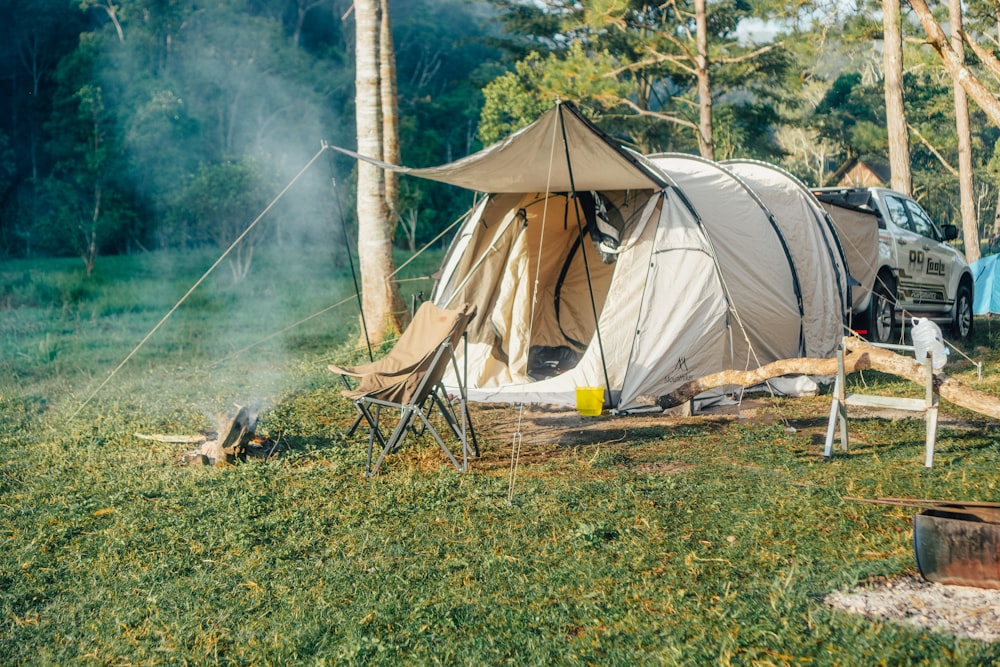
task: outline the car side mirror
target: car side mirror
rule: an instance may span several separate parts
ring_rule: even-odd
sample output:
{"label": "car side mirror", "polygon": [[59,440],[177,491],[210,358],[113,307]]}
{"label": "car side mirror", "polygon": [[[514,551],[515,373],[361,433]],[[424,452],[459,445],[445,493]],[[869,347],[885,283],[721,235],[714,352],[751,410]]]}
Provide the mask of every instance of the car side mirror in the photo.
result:
{"label": "car side mirror", "polygon": [[955,240],[958,236],[958,230],[956,225],[952,224],[944,224],[941,228],[944,238],[947,241]]}

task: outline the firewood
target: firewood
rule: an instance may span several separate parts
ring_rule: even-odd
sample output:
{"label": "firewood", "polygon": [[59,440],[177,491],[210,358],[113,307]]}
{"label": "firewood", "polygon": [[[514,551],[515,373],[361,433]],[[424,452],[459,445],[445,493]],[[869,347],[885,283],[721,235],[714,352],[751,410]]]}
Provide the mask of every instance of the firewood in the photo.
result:
{"label": "firewood", "polygon": [[204,435],[179,435],[157,434],[143,434],[138,432],[133,435],[138,438],[144,440],[166,443],[191,444],[204,443],[208,438]]}
{"label": "firewood", "polygon": [[[795,374],[822,376],[836,375],[837,369],[836,359],[797,358],[776,361],[756,369],[745,371],[728,370],[708,375],[686,383],[671,393],[660,397],[657,402],[660,407],[667,408],[679,405],[708,390],[729,385],[742,386],[752,386],[780,376]],[[923,385],[926,369],[913,358],[897,354],[889,350],[873,346],[858,338],[850,337],[844,339],[845,355],[845,374],[863,370],[874,370],[898,376]],[[934,386],[940,397],[955,405],[1000,420],[1000,398],[972,388],[943,373],[934,373]]]}

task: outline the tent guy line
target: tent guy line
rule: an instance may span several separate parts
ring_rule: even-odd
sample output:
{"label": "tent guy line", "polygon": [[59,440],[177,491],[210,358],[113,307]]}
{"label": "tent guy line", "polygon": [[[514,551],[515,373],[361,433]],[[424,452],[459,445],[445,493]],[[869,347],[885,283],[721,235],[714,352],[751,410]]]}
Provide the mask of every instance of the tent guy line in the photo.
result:
{"label": "tent guy line", "polygon": [[[812,194],[780,168],[762,163],[719,163],[683,155],[643,156],[602,132],[570,102],[560,102],[531,124],[494,145],[443,166],[413,169],[391,165],[325,143],[300,175],[328,148],[394,171],[454,185],[484,194],[462,220],[444,260],[430,300],[441,306],[458,299],[478,306],[481,314],[470,326],[468,367],[473,401],[574,405],[576,386],[606,386],[606,406],[619,413],[647,407],[694,376],[800,356],[829,357],[839,344],[850,309],[848,264],[838,239]],[[598,220],[617,237],[612,252],[600,242]],[[123,366],[179,305],[180,301],[118,367]],[[112,378],[117,368],[84,404]]]}
{"label": "tent guy line", "polygon": [[76,417],[144,345],[166,322],[173,314],[207,278],[266,215],[284,196],[291,188],[310,168],[328,148],[324,143],[320,149],[280,191],[271,201],[203,274],[138,343],[128,354],[109,374],[100,385],[90,393],[70,417],[71,421]]}

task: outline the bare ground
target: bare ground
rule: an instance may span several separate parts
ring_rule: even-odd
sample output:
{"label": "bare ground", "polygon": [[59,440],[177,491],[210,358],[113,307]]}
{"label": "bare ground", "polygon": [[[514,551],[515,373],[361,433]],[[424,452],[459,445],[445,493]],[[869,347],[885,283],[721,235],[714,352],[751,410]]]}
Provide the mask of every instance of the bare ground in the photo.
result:
{"label": "bare ground", "polygon": [[991,643],[1000,639],[1000,591],[980,588],[933,583],[925,580],[917,573],[908,573],[898,577],[874,579],[855,589],[848,591],[836,591],[826,596],[825,603],[835,609],[849,613],[860,614],[872,619],[913,625],[933,631],[953,634],[957,636]]}

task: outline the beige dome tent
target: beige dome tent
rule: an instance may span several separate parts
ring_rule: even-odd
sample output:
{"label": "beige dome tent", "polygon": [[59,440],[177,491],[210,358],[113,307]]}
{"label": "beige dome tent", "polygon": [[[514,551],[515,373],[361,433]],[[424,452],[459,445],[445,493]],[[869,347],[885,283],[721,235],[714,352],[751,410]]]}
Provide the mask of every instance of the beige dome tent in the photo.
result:
{"label": "beige dome tent", "polygon": [[[527,127],[495,145],[459,161],[431,169],[389,168],[487,193],[463,223],[448,252],[432,300],[441,307],[462,303],[476,304],[479,315],[470,327],[468,357],[470,400],[574,405],[576,386],[606,387],[606,405],[623,412],[649,404],[688,381],[719,370],[755,368],[776,359],[831,355],[840,340],[846,307],[838,294],[844,263],[810,233],[788,235],[749,183],[715,162],[670,156],[648,159],[627,149],[587,121],[571,103],[560,103]],[[781,185],[794,184],[803,197],[812,196],[789,177]],[[782,208],[782,216],[795,216],[791,206]]]}
{"label": "beige dome tent", "polygon": [[[729,160],[721,163],[728,170],[748,184],[758,195],[773,217],[787,243],[796,267],[803,297],[806,335],[811,332],[818,337],[804,341],[810,356],[832,356],[834,350],[824,350],[823,345],[830,327],[842,332],[844,312],[851,307],[853,289],[851,275],[848,270],[849,256],[842,244],[835,224],[824,207],[801,181],[781,168],[764,162],[749,160]],[[814,262],[815,253],[828,255],[829,262]],[[834,275],[829,274],[832,266]],[[873,238],[870,243],[877,244]]]}

